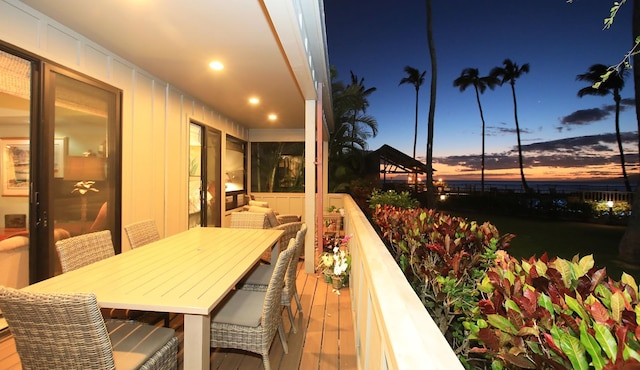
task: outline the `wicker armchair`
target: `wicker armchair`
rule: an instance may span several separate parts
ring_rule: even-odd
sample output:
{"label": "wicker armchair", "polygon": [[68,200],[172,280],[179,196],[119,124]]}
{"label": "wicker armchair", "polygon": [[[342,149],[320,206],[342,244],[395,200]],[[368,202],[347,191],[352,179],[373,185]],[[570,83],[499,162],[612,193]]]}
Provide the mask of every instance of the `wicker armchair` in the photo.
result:
{"label": "wicker armchair", "polygon": [[0,287],[0,306],[15,340],[17,350],[24,369],[177,369],[177,358],[178,340],[173,329],[126,321],[103,321],[95,296],[89,293],[75,294],[50,294],[26,292],[10,288]]}
{"label": "wicker armchair", "polygon": [[[298,261],[304,248],[304,241],[307,230],[306,224],[302,224],[299,231],[295,235],[296,248],[289,266],[286,273],[285,282],[285,286],[282,293],[282,300],[281,304],[287,308],[287,309],[293,332],[297,332],[295,321],[291,306],[292,298],[295,298],[298,310],[302,314],[302,308],[299,295],[297,291],[296,282],[296,277]],[[254,291],[264,291],[266,290],[273,271],[272,265],[259,265],[249,273],[239,286],[242,289]]]}
{"label": "wicker armchair", "polygon": [[160,235],[154,220],[152,219],[149,219],[130,224],[124,227],[125,232],[130,242],[132,249],[143,246],[150,243],[154,241],[160,240]]}
{"label": "wicker armchair", "polygon": [[[282,224],[292,222],[296,222],[301,221],[301,216],[293,214],[279,214],[278,212],[272,211],[270,207],[268,202],[264,201],[249,200],[248,205],[243,206],[243,210],[253,212],[264,212],[268,213],[272,212],[275,217],[275,221],[270,215],[270,222],[272,223],[272,227],[276,226],[276,222]],[[253,207],[253,211],[251,210]]]}
{"label": "wicker armchair", "polygon": [[230,227],[235,228],[262,229],[267,229],[271,228],[269,220],[267,219],[267,215],[263,213],[247,212],[231,212]]}
{"label": "wicker armchair", "polygon": [[258,353],[262,356],[265,370],[270,370],[269,350],[277,329],[285,353],[289,353],[282,324],[281,305],[281,296],[284,285],[284,275],[295,250],[295,241],[291,240],[287,249],[280,254],[266,292],[242,290],[234,290],[217,306],[211,314],[211,347],[232,348]]}
{"label": "wicker armchair", "polygon": [[115,255],[110,230],[104,230],[96,232],[85,234],[57,241],[55,245],[60,261],[63,273],[71,271],[87,265]]}
{"label": "wicker armchair", "polygon": [[279,214],[274,211],[270,208],[257,206],[249,206],[244,210],[249,213],[262,213],[266,214],[269,223],[269,227],[272,228],[285,223],[301,221],[301,217],[297,215],[289,214]]}

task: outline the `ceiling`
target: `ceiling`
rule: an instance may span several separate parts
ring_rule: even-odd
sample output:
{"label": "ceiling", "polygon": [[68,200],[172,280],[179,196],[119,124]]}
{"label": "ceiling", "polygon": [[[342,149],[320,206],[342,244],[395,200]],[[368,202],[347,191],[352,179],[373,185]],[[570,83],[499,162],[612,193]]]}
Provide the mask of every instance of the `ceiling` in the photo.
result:
{"label": "ceiling", "polygon": [[[41,12],[139,67],[143,70],[208,105],[220,113],[249,128],[304,128],[304,105],[303,88],[296,81],[296,66],[292,67],[285,56],[283,45],[278,40],[272,18],[268,14],[263,1],[252,0],[62,0],[21,0],[27,5]],[[223,71],[214,71],[207,65],[214,60],[220,61],[225,65]],[[247,100],[254,95],[261,100],[257,106],[251,106]],[[279,118],[271,123],[266,117],[273,112]]]}

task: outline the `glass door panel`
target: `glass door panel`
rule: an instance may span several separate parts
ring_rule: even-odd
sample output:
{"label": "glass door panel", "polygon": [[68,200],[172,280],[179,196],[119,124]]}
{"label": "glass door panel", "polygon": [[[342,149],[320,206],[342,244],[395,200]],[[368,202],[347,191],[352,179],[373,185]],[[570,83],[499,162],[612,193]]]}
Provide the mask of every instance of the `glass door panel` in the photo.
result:
{"label": "glass door panel", "polygon": [[189,201],[189,218],[188,222],[189,228],[200,226],[221,226],[221,191],[220,187],[221,147],[221,133],[203,125],[191,122],[190,126],[189,147],[189,177],[188,181]]}
{"label": "glass door panel", "polygon": [[[51,190],[52,194],[52,206],[49,214],[55,228],[54,234],[67,232],[71,236],[104,230],[112,230],[112,240],[120,241],[115,226],[115,217],[109,204],[116,205],[115,196],[115,180],[112,174],[118,172],[111,168],[116,162],[111,157],[115,150],[109,146],[113,140],[110,135],[112,125],[117,127],[117,95],[98,86],[52,71],[50,81],[53,89],[53,134],[52,141],[53,153]],[[60,273],[56,252],[50,254],[50,260],[54,273]]]}
{"label": "glass door panel", "polygon": [[202,200],[201,196],[202,190],[202,149],[203,127],[197,124],[190,123],[189,150],[189,174],[188,181],[189,211],[189,219],[188,224],[189,228],[197,227],[202,225],[202,217],[201,213],[202,207]]}
{"label": "glass door panel", "polygon": [[205,157],[206,165],[206,181],[207,185],[206,202],[207,205],[206,210],[207,214],[206,219],[206,226],[221,226],[221,188],[220,184],[221,148],[221,133],[210,128],[206,128],[206,153]]}
{"label": "glass door panel", "polygon": [[29,284],[29,240],[28,235],[29,221],[31,170],[31,100],[32,62],[0,50],[0,216],[0,244],[4,244],[0,249],[0,285],[21,288]]}

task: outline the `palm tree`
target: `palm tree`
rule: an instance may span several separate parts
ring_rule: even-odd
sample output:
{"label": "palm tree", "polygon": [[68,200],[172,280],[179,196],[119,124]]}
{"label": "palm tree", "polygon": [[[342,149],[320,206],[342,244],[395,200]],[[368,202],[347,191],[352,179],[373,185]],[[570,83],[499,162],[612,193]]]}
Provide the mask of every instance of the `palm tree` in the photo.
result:
{"label": "palm tree", "polygon": [[[640,211],[640,186],[636,185],[636,190],[633,198],[632,213],[619,247],[620,257],[625,261],[636,263],[640,263]],[[632,55],[633,71],[633,76],[635,95],[635,106],[638,129],[638,146],[640,149],[640,53],[636,53]],[[633,1],[632,30],[632,37],[640,36],[640,1]]]}
{"label": "palm tree", "polygon": [[427,147],[426,154],[427,178],[427,186],[428,190],[427,205],[430,208],[435,208],[436,194],[433,182],[433,145],[434,127],[436,96],[437,74],[437,62],[433,30],[432,9],[432,0],[426,0],[427,35],[428,45],[431,64],[430,102],[429,108],[428,119]]}
{"label": "palm tree", "polygon": [[[377,123],[374,118],[372,121],[365,113],[369,105],[368,96],[377,90],[376,87],[365,88],[364,83],[364,78],[357,79],[359,78],[350,70],[351,82],[345,89],[345,95],[344,97],[350,105],[350,110],[351,117],[349,121],[351,125],[351,136],[355,143],[356,136],[365,140],[370,137],[375,137],[377,134]],[[372,132],[363,131],[362,125],[369,128]]]}
{"label": "palm tree", "polygon": [[[610,68],[602,64],[595,64],[590,66],[588,72],[577,76],[577,80],[582,81],[588,81],[590,85],[579,90],[577,95],[581,97],[588,95],[604,96],[612,93],[615,104],[615,121],[616,137],[620,156],[620,160],[626,191],[631,192],[631,188],[626,171],[625,164],[624,154],[621,137],[619,123],[620,102],[621,100],[620,91],[624,86],[624,76],[626,72],[625,68],[621,72],[614,68]],[[608,77],[603,81],[605,74]]]}
{"label": "palm tree", "polygon": [[399,86],[406,83],[412,84],[414,86],[416,94],[415,97],[415,120],[414,131],[413,154],[413,159],[417,158],[416,157],[417,132],[418,130],[418,112],[419,92],[420,86],[424,83],[424,79],[426,71],[421,72],[417,69],[409,66],[405,66],[404,70],[408,75],[400,80]]}
{"label": "palm tree", "polygon": [[[350,182],[360,176],[363,165],[363,153],[367,148],[366,138],[377,135],[377,121],[363,112],[369,104],[367,97],[375,88],[365,89],[363,85],[363,79],[358,80],[356,76],[351,73],[352,83],[346,86],[343,82],[337,80],[337,72],[331,67],[333,112],[335,129],[330,135],[329,142],[329,190],[334,191],[339,190]],[[363,130],[364,126],[370,128],[371,132]]]}
{"label": "palm tree", "polygon": [[517,139],[517,143],[519,156],[519,162],[521,178],[525,192],[529,192],[530,189],[527,184],[524,173],[522,150],[518,117],[517,112],[517,103],[515,89],[515,81],[525,73],[529,73],[529,64],[525,63],[521,67],[509,59],[505,59],[503,62],[503,67],[496,67],[491,70],[490,75],[498,79],[501,86],[506,82],[509,82],[512,92]]}
{"label": "palm tree", "polygon": [[464,92],[468,86],[473,86],[475,91],[478,106],[482,123],[482,145],[481,168],[481,189],[484,193],[485,151],[485,121],[482,108],[480,101],[480,94],[484,93],[487,87],[493,90],[495,86],[499,83],[498,79],[494,76],[489,75],[484,77],[479,77],[479,72],[477,68],[467,68],[462,71],[460,76],[453,82],[454,87],[459,87],[460,91]]}

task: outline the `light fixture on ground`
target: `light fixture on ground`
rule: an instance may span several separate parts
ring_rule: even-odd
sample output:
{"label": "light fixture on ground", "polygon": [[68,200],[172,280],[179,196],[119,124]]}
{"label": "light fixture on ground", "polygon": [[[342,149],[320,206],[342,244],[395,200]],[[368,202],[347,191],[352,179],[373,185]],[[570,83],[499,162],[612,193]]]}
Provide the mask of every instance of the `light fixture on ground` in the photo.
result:
{"label": "light fixture on ground", "polygon": [[609,209],[609,218],[611,219],[613,216],[613,210],[614,202],[610,200],[606,203]]}

